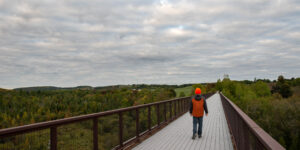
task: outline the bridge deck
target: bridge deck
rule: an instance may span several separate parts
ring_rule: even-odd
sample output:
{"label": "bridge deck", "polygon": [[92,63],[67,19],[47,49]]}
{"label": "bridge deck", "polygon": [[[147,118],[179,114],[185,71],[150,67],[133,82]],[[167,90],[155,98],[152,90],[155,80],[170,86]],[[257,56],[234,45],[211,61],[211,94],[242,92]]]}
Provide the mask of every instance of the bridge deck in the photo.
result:
{"label": "bridge deck", "polygon": [[166,149],[172,149],[172,150],[176,149],[180,150],[185,149],[189,150],[192,149],[218,150],[222,149],[227,150],[232,150],[233,148],[229,131],[224,112],[218,92],[208,99],[207,100],[209,115],[204,117],[203,122],[203,128],[202,137],[200,140],[198,137],[194,140],[191,139],[192,135],[192,117],[187,113],[181,117],[171,123],[160,131],[138,145],[133,149],[137,150],[152,150],[157,149],[155,150]]}

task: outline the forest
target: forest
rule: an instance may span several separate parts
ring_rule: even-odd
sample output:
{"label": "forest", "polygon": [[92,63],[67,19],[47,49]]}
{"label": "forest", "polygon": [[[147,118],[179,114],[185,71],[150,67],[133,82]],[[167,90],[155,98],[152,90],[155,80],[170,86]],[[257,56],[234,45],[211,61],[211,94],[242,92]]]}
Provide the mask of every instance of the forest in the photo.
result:
{"label": "forest", "polygon": [[[27,89],[8,90],[0,89],[0,129],[5,128],[58,119],[116,109],[120,108],[166,100],[176,97],[176,94],[174,90],[165,86],[165,88],[158,87],[154,88],[147,86],[146,88],[140,89],[136,89],[125,87],[117,88],[85,90],[81,89],[71,89],[45,90]],[[59,136],[58,145],[59,149],[88,149],[92,147],[92,121],[86,121],[63,126],[58,129],[58,138]],[[48,149],[49,145],[49,130],[43,130],[41,131],[23,135],[15,136],[5,139],[0,139],[0,149],[42,149]],[[99,118],[99,145],[99,149],[110,149],[118,144],[118,115],[109,115],[111,116]],[[135,112],[124,113],[124,136],[125,140],[135,135]],[[140,121],[141,119],[141,129],[143,132],[146,128],[146,110],[141,110]],[[153,119],[152,124],[154,125],[156,122],[155,108],[153,107],[152,113]],[[73,144],[75,143],[79,143],[79,145]],[[111,140],[104,140],[109,138]]]}
{"label": "forest", "polygon": [[[126,86],[121,85],[95,88],[85,86],[74,88],[41,87],[37,88],[23,88],[11,90],[0,89],[0,129],[57,119],[104,111],[165,100],[171,99],[177,97],[191,96],[196,87],[200,87],[203,93],[208,93],[221,91],[236,104],[259,125],[275,139],[286,148],[290,150],[295,150],[300,149],[300,78],[285,79],[283,76],[279,76],[277,80],[259,79],[239,81],[233,81],[228,78],[219,80],[215,83],[175,85],[146,85],[146,84]],[[84,121],[84,122],[67,125],[58,128],[58,149],[90,149],[92,146],[92,121]],[[4,139],[0,139],[0,149],[49,149],[49,130],[41,130],[41,131]],[[118,144],[118,116],[115,115],[99,118],[99,149],[110,149]],[[135,135],[135,116],[133,112],[129,112],[124,115],[124,139],[129,139]],[[141,110],[140,117],[141,127],[141,131],[145,131],[147,127],[147,110]],[[153,108],[152,119],[152,126],[156,123],[155,107]]]}
{"label": "forest", "polygon": [[300,78],[283,79],[285,78],[279,75],[278,80],[274,81],[266,80],[244,81],[232,81],[229,79],[218,80],[215,86],[215,90],[218,90],[223,92],[225,96],[226,96],[236,104],[249,116],[260,126],[282,145],[289,150],[300,150],[300,82]]}

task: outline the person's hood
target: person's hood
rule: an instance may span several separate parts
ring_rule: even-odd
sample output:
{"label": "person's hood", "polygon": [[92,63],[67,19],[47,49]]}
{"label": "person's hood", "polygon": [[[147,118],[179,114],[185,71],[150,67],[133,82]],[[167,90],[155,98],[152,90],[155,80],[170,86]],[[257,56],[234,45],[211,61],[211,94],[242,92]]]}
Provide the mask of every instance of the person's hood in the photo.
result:
{"label": "person's hood", "polygon": [[198,95],[195,95],[195,100],[200,101],[202,97],[200,94],[196,94]]}

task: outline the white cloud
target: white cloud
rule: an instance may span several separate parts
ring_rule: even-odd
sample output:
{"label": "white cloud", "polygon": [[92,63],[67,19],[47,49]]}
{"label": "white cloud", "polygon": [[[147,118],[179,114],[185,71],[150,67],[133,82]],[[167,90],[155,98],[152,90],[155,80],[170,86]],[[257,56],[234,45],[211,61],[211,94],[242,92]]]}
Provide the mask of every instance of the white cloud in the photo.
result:
{"label": "white cloud", "polygon": [[194,0],[153,0],[140,1],[136,0],[125,1],[121,0],[106,1],[102,0],[80,1],[76,0],[68,1],[54,1],[50,0],[44,1],[35,0],[21,1],[16,0],[6,1],[0,1],[0,79],[0,87],[9,88],[40,85],[69,86],[86,85],[98,86],[112,84],[151,83],[168,83],[209,82],[215,81],[225,73],[236,79],[270,78],[275,79],[281,73],[288,77],[299,76],[300,64],[298,60],[300,53],[300,30],[300,3],[296,0],[275,1],[269,0],[228,0],[224,1],[216,0],[206,0],[202,1]]}

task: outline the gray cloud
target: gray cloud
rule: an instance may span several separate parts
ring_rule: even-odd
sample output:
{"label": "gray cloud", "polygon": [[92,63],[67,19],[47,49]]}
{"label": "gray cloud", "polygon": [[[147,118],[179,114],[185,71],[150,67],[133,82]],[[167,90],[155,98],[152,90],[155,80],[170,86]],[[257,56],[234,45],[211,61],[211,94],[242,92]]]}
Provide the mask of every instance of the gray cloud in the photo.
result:
{"label": "gray cloud", "polygon": [[295,77],[300,75],[300,64],[299,60],[300,52],[300,3],[296,0],[275,1],[267,0],[229,0],[225,1],[215,0],[204,1],[192,0],[149,0],[145,1],[131,0],[92,1],[66,0],[62,1],[16,0],[6,1],[0,0],[0,87],[9,88],[44,85],[65,86],[90,85],[97,86],[114,84],[157,83],[177,84],[193,82],[213,82],[227,73],[234,79],[239,79],[267,78],[274,79],[281,74],[287,77]]}

